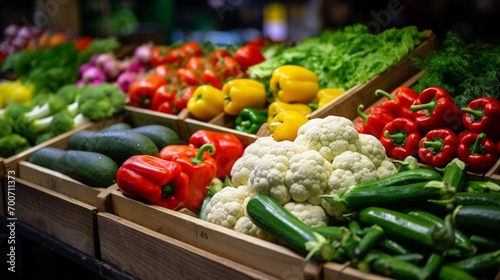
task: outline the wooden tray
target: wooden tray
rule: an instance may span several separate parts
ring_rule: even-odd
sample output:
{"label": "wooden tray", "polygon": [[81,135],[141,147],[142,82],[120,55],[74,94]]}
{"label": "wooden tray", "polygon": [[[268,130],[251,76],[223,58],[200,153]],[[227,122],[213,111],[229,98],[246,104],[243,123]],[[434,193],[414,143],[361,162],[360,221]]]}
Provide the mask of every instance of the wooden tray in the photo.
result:
{"label": "wooden tray", "polygon": [[220,257],[229,259],[244,266],[257,270],[276,278],[284,278],[295,277],[299,279],[321,279],[321,265],[307,260],[303,257],[283,246],[272,243],[210,223],[190,215],[158,206],[147,204],[124,196],[119,190],[111,191],[111,208],[108,212],[135,224],[145,227],[160,234],[190,245]]}
{"label": "wooden tray", "polygon": [[214,254],[192,245],[187,244],[178,240],[119,217],[110,213],[98,213],[99,241],[102,261],[112,264],[137,277],[144,280],[151,279],[280,279],[260,271],[238,263],[231,259]]}

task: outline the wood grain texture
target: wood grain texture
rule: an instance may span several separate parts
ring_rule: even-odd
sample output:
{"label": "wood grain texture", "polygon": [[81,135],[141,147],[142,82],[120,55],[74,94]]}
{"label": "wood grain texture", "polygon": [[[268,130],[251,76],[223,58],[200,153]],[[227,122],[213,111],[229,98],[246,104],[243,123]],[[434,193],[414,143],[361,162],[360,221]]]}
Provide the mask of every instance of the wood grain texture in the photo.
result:
{"label": "wood grain texture", "polygon": [[96,218],[96,208],[90,205],[43,187],[38,186],[22,179],[17,179],[15,190],[16,201],[15,210],[15,217],[19,220],[40,230],[56,238],[82,252],[93,257],[98,257],[97,244],[98,239],[96,235],[97,231]]}
{"label": "wood grain texture", "polygon": [[363,272],[359,270],[349,267],[349,264],[339,264],[331,262],[327,262],[323,267],[323,279],[326,280],[389,280],[390,278],[378,275]]}
{"label": "wood grain texture", "polygon": [[[210,223],[197,218],[161,207],[147,204],[137,200],[126,197],[119,191],[112,191],[111,196],[113,209],[112,213],[122,218],[149,229],[219,256],[232,260],[241,264],[261,271],[274,277],[283,278],[288,275],[298,277],[298,279],[319,279],[319,275],[309,275],[310,270],[319,274],[320,269],[315,270],[310,267],[320,265],[307,260],[302,256],[283,246],[269,242]],[[307,265],[308,269],[304,270]]]}
{"label": "wood grain texture", "polygon": [[98,219],[101,257],[104,261],[117,266],[129,273],[141,279],[222,279],[277,279],[258,270],[244,266],[232,260],[213,254],[158,233],[109,213],[98,213]]}

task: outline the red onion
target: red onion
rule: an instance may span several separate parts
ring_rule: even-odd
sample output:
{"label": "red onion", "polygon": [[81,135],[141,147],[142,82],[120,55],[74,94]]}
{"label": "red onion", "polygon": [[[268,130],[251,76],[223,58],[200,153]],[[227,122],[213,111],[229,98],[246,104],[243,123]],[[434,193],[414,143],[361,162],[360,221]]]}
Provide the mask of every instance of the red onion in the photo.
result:
{"label": "red onion", "polygon": [[4,31],[4,36],[7,38],[12,38],[16,36],[18,32],[19,28],[20,27],[14,24],[10,24],[12,25],[7,26]]}
{"label": "red onion", "polygon": [[140,64],[146,65],[150,63],[150,59],[152,50],[152,45],[150,44],[142,44],[135,49],[134,54],[134,58],[138,60]]}
{"label": "red onion", "polygon": [[123,61],[122,68],[126,70],[125,71],[137,73],[141,73],[145,71],[145,66],[137,59],[133,59],[135,58],[126,61]]}
{"label": "red onion", "polygon": [[82,77],[84,72],[91,67],[93,67],[93,65],[89,62],[82,64],[79,69],[78,73],[78,77],[80,78]]}
{"label": "red onion", "polygon": [[101,67],[106,77],[109,81],[111,81],[115,80],[122,71],[121,64],[115,59],[109,59],[103,63]]}
{"label": "red onion", "polygon": [[117,81],[118,87],[125,93],[127,93],[130,86],[136,79],[137,78],[137,74],[133,72],[124,72],[118,76]]}
{"label": "red onion", "polygon": [[103,71],[99,68],[94,66],[87,68],[82,74],[82,78],[81,79],[85,85],[86,84],[103,83],[105,82],[105,75]]}
{"label": "red onion", "polygon": [[17,37],[21,37],[26,39],[30,39],[32,36],[33,35],[30,28],[27,26],[23,26],[18,30]]}
{"label": "red onion", "polygon": [[106,53],[101,53],[103,54],[99,54],[95,59],[95,65],[102,68],[105,63],[110,60],[115,60],[115,58],[112,54]]}

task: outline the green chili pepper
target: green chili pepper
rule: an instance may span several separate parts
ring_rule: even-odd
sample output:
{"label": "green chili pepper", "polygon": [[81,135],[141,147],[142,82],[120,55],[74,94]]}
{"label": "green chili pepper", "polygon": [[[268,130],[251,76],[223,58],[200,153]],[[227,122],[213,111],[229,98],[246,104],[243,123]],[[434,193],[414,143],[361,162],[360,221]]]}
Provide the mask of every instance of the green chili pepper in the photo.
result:
{"label": "green chili pepper", "polygon": [[253,109],[249,108],[245,108],[240,111],[235,121],[235,129],[239,131],[244,132],[251,134],[256,134],[260,127],[266,122],[267,122],[268,114],[266,110]]}

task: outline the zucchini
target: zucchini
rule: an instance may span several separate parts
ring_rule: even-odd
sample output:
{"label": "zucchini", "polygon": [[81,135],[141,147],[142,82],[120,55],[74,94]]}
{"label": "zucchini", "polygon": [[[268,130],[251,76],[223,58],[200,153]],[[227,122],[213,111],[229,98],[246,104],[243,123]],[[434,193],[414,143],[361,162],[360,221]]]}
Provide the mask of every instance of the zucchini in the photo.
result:
{"label": "zucchini", "polygon": [[464,188],[464,191],[469,192],[482,192],[500,194],[500,185],[492,181],[486,180],[466,180]]}
{"label": "zucchini", "polygon": [[464,270],[445,264],[441,267],[441,268],[439,272],[438,279],[441,280],[477,280],[479,279]]}
{"label": "zucchini", "polygon": [[500,207],[500,194],[494,193],[469,192],[461,192],[455,194],[455,205],[492,205]]}
{"label": "zucchini", "polygon": [[489,274],[493,274],[497,272],[500,266],[500,249],[495,251],[489,252],[471,256],[465,259],[462,259],[458,261],[447,263],[447,265],[460,269],[472,274],[480,274],[490,272]]}
{"label": "zucchini", "polygon": [[[320,234],[316,233],[314,230],[292,214],[281,205],[276,199],[264,194],[256,194],[249,199],[246,210],[251,221],[261,228],[289,246],[296,251],[307,256],[307,258],[313,258],[319,261],[324,261],[333,258],[327,254],[333,253],[333,248],[330,248],[329,242]],[[314,245],[312,249],[308,245]]]}
{"label": "zucchini", "polygon": [[180,144],[180,140],[178,134],[172,129],[166,126],[162,125],[154,124],[147,125],[136,127],[131,129],[131,131],[141,134],[147,137],[153,141],[156,145],[159,151],[166,146],[171,145],[175,145]]}
{"label": "zucchini", "polygon": [[106,127],[100,130],[101,132],[110,131],[122,131],[132,129],[132,127],[130,124],[122,122],[119,122]]}
{"label": "zucchini", "polygon": [[320,234],[326,238],[331,241],[336,240],[342,240],[345,236],[349,234],[350,232],[348,228],[344,226],[315,226],[317,227],[312,227],[312,230]]}
{"label": "zucchini", "polygon": [[441,229],[430,223],[400,212],[388,209],[377,207],[366,207],[356,213],[357,219],[363,224],[368,226],[377,225],[381,227],[385,233],[387,237],[406,246],[418,249],[424,248],[430,250],[436,250],[444,252],[451,248],[454,244],[453,229],[451,226],[451,221],[447,218],[446,226]]}
{"label": "zucchini", "polygon": [[498,238],[487,236],[480,235],[476,234],[472,234],[469,239],[479,250],[485,251],[487,252],[495,250],[500,250],[500,241]]}
{"label": "zucchini", "polygon": [[500,207],[491,205],[460,205],[455,208],[452,215],[453,221],[457,228],[463,230],[468,230],[479,233],[490,232],[498,232],[500,229]]}
{"label": "zucchini", "polygon": [[70,136],[68,144],[69,149],[94,152],[106,155],[113,159],[119,165],[129,158],[134,155],[147,155],[158,156],[159,151],[154,142],[144,135],[130,131],[104,131],[106,132],[82,130]]}
{"label": "zucchini", "polygon": [[356,184],[353,188],[369,188],[386,187],[403,185],[407,185],[413,183],[426,181],[437,180],[442,180],[442,175],[437,170],[428,168],[417,168],[413,169],[408,169],[385,177],[377,180],[360,183]]}
{"label": "zucchini", "polygon": [[119,168],[115,161],[105,155],[98,153],[86,151],[66,150],[50,147],[43,147],[32,153],[28,158],[28,162],[56,171],[72,178],[86,185],[94,187],[107,187],[115,183],[116,173]]}
{"label": "zucchini", "polygon": [[[402,211],[410,216],[427,221],[440,228],[444,227],[444,220],[437,216],[426,211],[421,210],[417,209],[407,209]],[[472,244],[470,240],[464,233],[457,229],[454,229],[454,238],[455,246],[462,252],[466,255],[471,255],[475,253],[475,249]]]}

